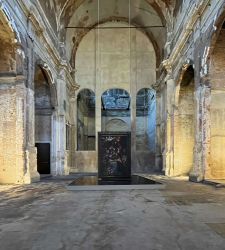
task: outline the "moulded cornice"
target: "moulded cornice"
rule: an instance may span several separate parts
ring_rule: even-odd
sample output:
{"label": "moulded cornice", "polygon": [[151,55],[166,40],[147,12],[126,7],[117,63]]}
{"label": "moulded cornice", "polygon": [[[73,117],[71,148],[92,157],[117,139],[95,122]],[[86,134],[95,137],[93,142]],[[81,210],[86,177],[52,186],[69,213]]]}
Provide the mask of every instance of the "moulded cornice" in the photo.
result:
{"label": "moulded cornice", "polygon": [[196,8],[193,8],[192,12],[190,15],[191,17],[187,22],[184,28],[179,37],[179,39],[175,45],[170,55],[166,61],[168,62],[165,65],[165,66],[170,65],[174,65],[175,61],[179,58],[180,51],[181,52],[185,45],[188,39],[192,33],[195,25],[201,15],[203,14],[210,2],[210,0],[201,0],[199,4],[197,5],[196,3]]}

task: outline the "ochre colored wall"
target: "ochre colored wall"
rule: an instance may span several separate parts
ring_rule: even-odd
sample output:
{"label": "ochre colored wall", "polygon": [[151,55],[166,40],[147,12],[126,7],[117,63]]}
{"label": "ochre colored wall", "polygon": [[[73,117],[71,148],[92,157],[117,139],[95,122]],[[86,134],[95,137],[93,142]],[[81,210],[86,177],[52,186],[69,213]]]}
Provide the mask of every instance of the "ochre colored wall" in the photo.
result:
{"label": "ochre colored wall", "polygon": [[178,110],[175,111],[174,122],[174,168],[170,174],[174,176],[187,175],[189,174],[192,168],[193,164],[193,160],[194,138],[194,83],[192,82],[189,86],[183,87],[181,85],[179,96]]}
{"label": "ochre colored wall", "polygon": [[211,118],[211,126],[210,149],[210,155],[211,159],[209,163],[208,169],[206,169],[206,178],[221,179],[225,179],[225,151],[224,153],[225,145],[225,70],[224,72],[225,64],[225,55],[224,51],[225,35],[225,30],[222,29],[218,38],[213,54],[211,58],[210,67],[210,78],[212,86],[211,91],[211,106],[210,110]]}

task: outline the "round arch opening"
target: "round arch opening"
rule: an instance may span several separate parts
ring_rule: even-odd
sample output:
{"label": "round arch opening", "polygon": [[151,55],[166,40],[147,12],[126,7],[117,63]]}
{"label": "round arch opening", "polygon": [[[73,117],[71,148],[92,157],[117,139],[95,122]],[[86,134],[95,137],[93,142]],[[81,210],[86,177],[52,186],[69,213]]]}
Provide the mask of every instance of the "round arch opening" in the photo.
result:
{"label": "round arch opening", "polygon": [[124,89],[114,88],[116,89],[111,89],[107,90],[103,93],[101,97],[102,129],[103,132],[127,132],[131,130],[130,109],[130,105],[131,101],[129,93],[125,90]]}
{"label": "round arch opening", "polygon": [[148,88],[142,88],[137,92],[136,101],[136,159],[136,168],[138,172],[154,172],[155,168],[155,159],[156,145],[155,141],[156,135],[156,94],[155,90]]}
{"label": "round arch opening", "polygon": [[88,89],[83,89],[78,93],[77,98],[77,151],[94,151],[96,146],[95,123],[95,94],[92,90]]}

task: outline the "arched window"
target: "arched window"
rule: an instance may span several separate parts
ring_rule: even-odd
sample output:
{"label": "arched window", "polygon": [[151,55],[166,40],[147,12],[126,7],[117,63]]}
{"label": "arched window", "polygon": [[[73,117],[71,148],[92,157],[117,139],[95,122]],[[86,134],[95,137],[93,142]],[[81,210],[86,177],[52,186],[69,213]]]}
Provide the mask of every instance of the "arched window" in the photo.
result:
{"label": "arched window", "polygon": [[86,89],[82,89],[79,93],[77,97],[77,150],[80,151],[91,151],[95,150],[96,139],[95,132],[95,94],[92,90]]}
{"label": "arched window", "polygon": [[192,169],[193,163],[194,134],[194,69],[190,65],[184,73],[180,83],[179,90],[179,94],[177,100],[177,107],[174,114],[174,156],[175,154],[174,161],[174,167],[170,170],[170,174],[175,176],[184,175],[188,175]]}
{"label": "arched window", "polygon": [[103,93],[101,98],[102,104],[102,131],[113,132],[123,132],[130,131],[131,127],[130,122],[130,98],[129,94],[126,90],[122,89],[109,89]]}
{"label": "arched window", "polygon": [[136,101],[136,140],[137,162],[138,168],[142,171],[149,171],[154,170],[155,160],[155,152],[156,122],[156,94],[154,90],[148,88],[144,88],[139,90],[137,94]]}

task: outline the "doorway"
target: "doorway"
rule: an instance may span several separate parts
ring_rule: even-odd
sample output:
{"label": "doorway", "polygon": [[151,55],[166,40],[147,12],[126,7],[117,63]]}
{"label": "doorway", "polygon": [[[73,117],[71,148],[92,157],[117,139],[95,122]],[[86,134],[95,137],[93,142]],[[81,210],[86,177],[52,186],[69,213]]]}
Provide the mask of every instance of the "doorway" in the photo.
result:
{"label": "doorway", "polygon": [[34,80],[35,98],[35,140],[37,148],[37,169],[40,174],[51,174],[51,150],[50,146],[52,142],[53,135],[52,134],[52,118],[54,109],[53,96],[51,95],[51,91],[50,82],[45,71],[41,67],[37,66],[35,72]]}
{"label": "doorway", "polygon": [[37,170],[39,174],[43,175],[50,174],[51,172],[50,168],[51,164],[50,159],[50,152],[51,150],[50,143],[36,143],[35,145],[37,149]]}

